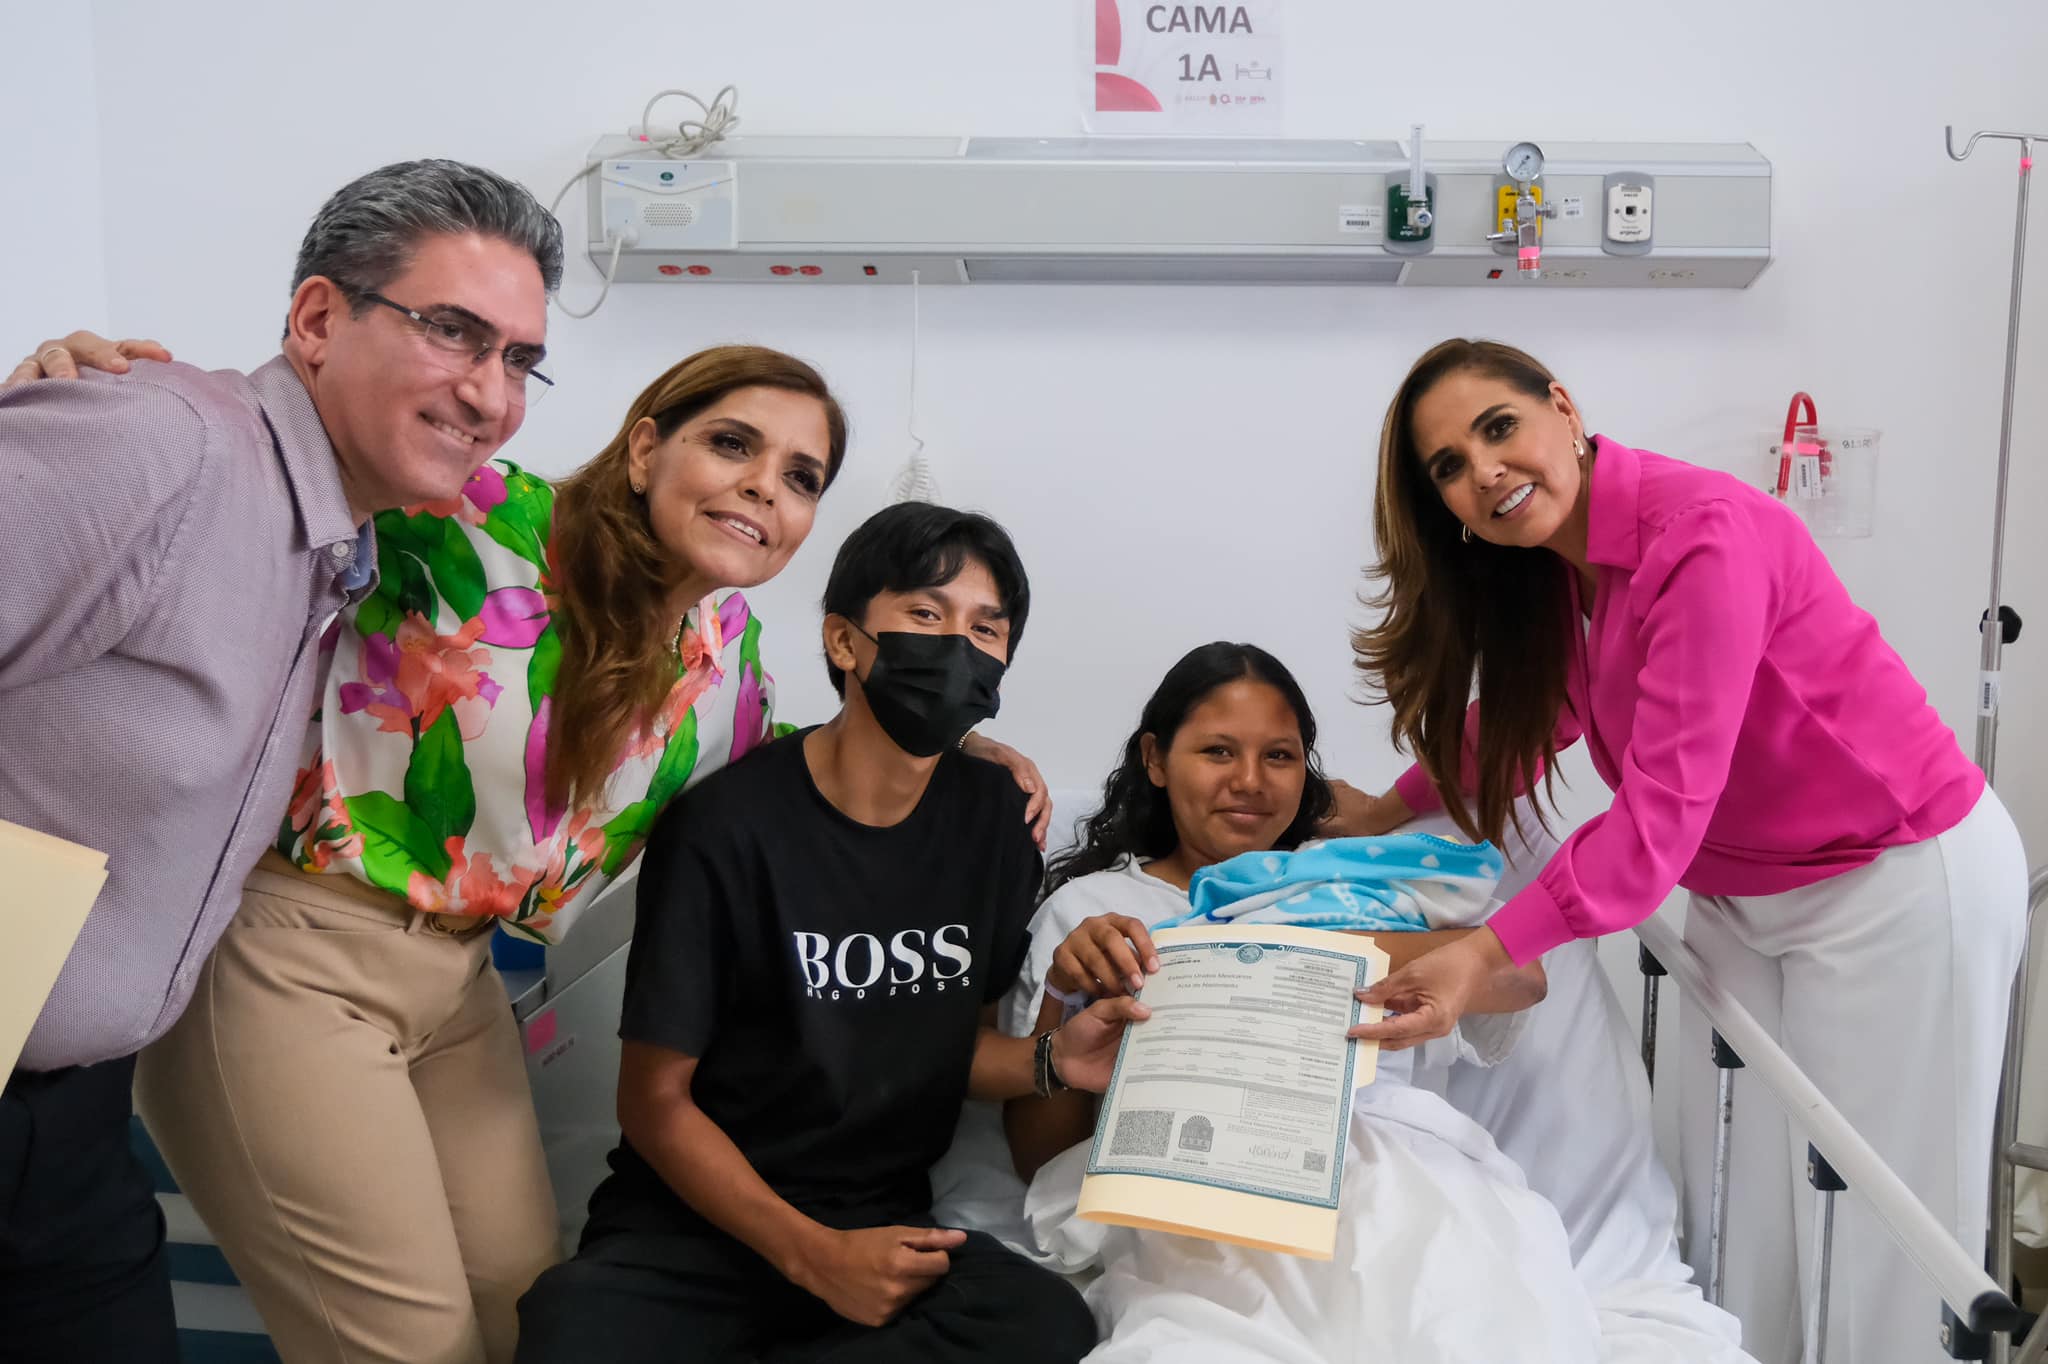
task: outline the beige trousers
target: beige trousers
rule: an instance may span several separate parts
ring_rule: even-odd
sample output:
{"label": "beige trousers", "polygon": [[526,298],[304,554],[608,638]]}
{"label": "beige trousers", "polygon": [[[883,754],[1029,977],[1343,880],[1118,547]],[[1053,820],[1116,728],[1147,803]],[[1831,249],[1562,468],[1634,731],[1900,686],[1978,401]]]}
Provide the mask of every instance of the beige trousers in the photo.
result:
{"label": "beige trousers", "polygon": [[517,1297],[558,1257],[557,1218],[515,1023],[503,985],[489,959],[490,931],[447,916],[421,915],[347,877],[304,875],[272,853],[250,875],[239,914],[204,968],[191,1007],[172,1031],[142,1054],[136,1084],[138,1108],[174,1174],[256,1304],[285,1364],[498,1364],[513,1357]]}

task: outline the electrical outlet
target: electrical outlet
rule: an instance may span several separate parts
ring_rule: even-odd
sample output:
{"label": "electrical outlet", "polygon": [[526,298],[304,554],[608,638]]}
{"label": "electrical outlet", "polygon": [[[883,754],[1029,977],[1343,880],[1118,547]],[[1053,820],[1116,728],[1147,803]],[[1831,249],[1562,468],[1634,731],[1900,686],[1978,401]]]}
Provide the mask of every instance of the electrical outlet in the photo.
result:
{"label": "electrical outlet", "polygon": [[1606,235],[1615,242],[1628,244],[1649,241],[1652,236],[1652,213],[1653,191],[1646,185],[1618,184],[1607,188]]}
{"label": "electrical outlet", "polygon": [[1653,177],[1635,172],[1615,172],[1607,175],[1603,181],[1601,246],[1608,255],[1629,256],[1650,254],[1654,243],[1655,231],[1654,215],[1655,185]]}

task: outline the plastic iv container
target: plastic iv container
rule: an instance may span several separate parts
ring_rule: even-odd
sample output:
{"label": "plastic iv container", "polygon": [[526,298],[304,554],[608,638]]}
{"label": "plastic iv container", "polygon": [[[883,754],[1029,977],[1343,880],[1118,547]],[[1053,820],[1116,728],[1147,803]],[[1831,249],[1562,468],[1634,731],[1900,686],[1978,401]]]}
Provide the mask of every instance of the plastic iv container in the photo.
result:
{"label": "plastic iv container", "polygon": [[1872,536],[1881,431],[1869,428],[1844,428],[1801,423],[1783,432],[1758,437],[1765,488],[1798,513],[1816,538],[1862,538]]}

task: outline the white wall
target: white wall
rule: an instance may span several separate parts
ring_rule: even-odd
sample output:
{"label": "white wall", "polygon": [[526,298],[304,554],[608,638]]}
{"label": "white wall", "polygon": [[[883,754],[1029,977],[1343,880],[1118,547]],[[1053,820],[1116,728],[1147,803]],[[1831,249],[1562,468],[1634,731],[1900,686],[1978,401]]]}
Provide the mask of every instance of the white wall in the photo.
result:
{"label": "white wall", "polygon": [[[2014,171],[2005,148],[1956,167],[1941,153],[1940,126],[2047,125],[2048,10],[2007,0],[1960,0],[1939,10],[1880,3],[1399,7],[1300,2],[1289,9],[1288,135],[1394,136],[1416,119],[1442,137],[1751,140],[1776,165],[1776,263],[1750,291],[1697,293],[1060,288],[925,290],[924,432],[948,498],[990,508],[1012,527],[1034,571],[1037,607],[998,726],[1065,785],[1094,782],[1157,675],[1187,646],[1224,635],[1268,645],[1298,669],[1325,721],[1330,767],[1366,785],[1396,773],[1382,715],[1353,708],[1344,627],[1355,619],[1378,413],[1407,361],[1451,332],[1498,334],[1534,349],[1567,379],[1598,430],[1708,464],[1741,460],[1798,386],[1815,392],[1826,420],[1885,428],[1879,536],[1833,549],[1840,570],[1967,739],[1987,547]],[[633,121],[654,89],[738,83],[750,132],[1041,133],[1077,131],[1074,1],[600,5],[571,27],[555,5],[431,6],[375,0],[318,18],[283,5],[213,4],[203,25],[176,8],[104,0],[92,8],[93,67],[34,61],[32,103],[99,113],[107,321],[205,364],[252,366],[272,351],[296,240],[320,199],[350,175],[390,159],[436,153],[493,164],[550,198],[594,136]],[[851,464],[796,564],[758,598],[790,718],[822,717],[830,701],[816,658],[814,604],[834,545],[872,509],[904,455],[909,295],[900,289],[620,288],[594,321],[555,320],[561,384],[509,453],[556,473],[594,452],[640,385],[690,349],[733,338],[777,344],[815,359],[845,395],[856,429]],[[2003,786],[2038,856],[2048,855],[2048,722],[2028,700],[2048,697],[2048,552],[2019,516],[2007,582],[2040,623],[2010,657]],[[87,232],[62,246],[55,270],[10,251],[8,275],[76,302],[64,323],[101,313]],[[2033,383],[2020,409],[2014,506],[2042,506],[2048,479],[2039,456],[2048,417]],[[9,185],[92,140],[41,114],[3,156]],[[2027,375],[2048,368],[2048,304],[2036,304],[2026,339]],[[48,330],[42,309],[5,329],[11,346]],[[596,272],[577,259],[569,290],[587,300]],[[1581,810],[1604,794],[1580,767]]]}
{"label": "white wall", "polygon": [[[1829,548],[1841,573],[1970,743],[1977,617],[1985,592],[2016,153],[2000,144],[1958,167],[1941,150],[1941,126],[2048,128],[2048,7],[2022,0],[1730,0],[1714,6],[1474,1],[1451,7],[1298,0],[1290,7],[1287,135],[1388,137],[1418,120],[1445,139],[1750,140],[1775,163],[1775,265],[1744,293],[994,288],[925,291],[924,428],[947,497],[993,510],[1013,528],[1035,575],[1036,609],[997,731],[1036,756],[1059,787],[1096,783],[1149,687],[1183,649],[1217,636],[1259,641],[1295,666],[1324,720],[1329,768],[1367,786],[1398,771],[1381,713],[1353,708],[1345,628],[1356,619],[1378,415],[1406,363],[1444,335],[1483,332],[1527,345],[1561,372],[1597,428],[1634,444],[1724,467],[1746,458],[1797,386],[1815,393],[1826,421],[1885,429],[1878,536]],[[747,131],[994,135],[1078,132],[1075,0],[610,4],[429,5],[372,0],[320,13],[245,1],[188,8],[106,0],[91,6],[9,6],[0,70],[0,357],[81,323],[160,337],[199,364],[251,367],[273,352],[296,241],[320,199],[351,175],[390,160],[432,153],[492,164],[550,198],[595,136],[633,121],[654,89],[739,84]],[[555,320],[560,391],[535,412],[510,454],[554,474],[596,450],[640,385],[690,349],[737,338],[787,347],[818,362],[846,398],[856,432],[850,467],[793,568],[757,593],[789,719],[819,719],[831,708],[815,645],[815,602],[834,546],[877,505],[905,452],[909,296],[903,290],[622,287],[594,321]],[[2035,520],[2048,501],[2047,202],[2031,234],[2035,288],[2024,340],[2006,592],[2035,622],[2008,659],[2000,782],[2038,861],[2048,856],[2048,545]],[[1597,809],[1605,792],[1580,760],[1567,813]],[[587,301],[596,273],[579,258],[569,291]]]}
{"label": "white wall", "polygon": [[36,341],[80,328],[108,325],[95,64],[90,10],[82,5],[21,5],[0,11],[0,127],[8,130],[0,147],[0,320],[0,376]]}

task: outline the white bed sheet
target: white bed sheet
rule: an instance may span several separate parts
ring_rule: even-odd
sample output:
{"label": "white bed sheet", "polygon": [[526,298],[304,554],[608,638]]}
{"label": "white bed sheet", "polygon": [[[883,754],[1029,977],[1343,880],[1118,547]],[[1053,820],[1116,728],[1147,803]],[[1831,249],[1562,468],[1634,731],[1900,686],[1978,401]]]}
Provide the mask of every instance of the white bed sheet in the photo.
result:
{"label": "white bed sheet", "polygon": [[[1521,1167],[1530,1188],[1555,1205],[1569,1240],[1575,1272],[1593,1301],[1601,1328],[1600,1364],[1743,1364],[1736,1319],[1705,1303],[1677,1251],[1675,1191],[1655,1152],[1648,1089],[1629,1028],[1590,942],[1573,944],[1546,957],[1550,994],[1532,1012],[1514,1053],[1492,1069],[1462,1064],[1419,1071],[1415,1083],[1438,1093],[1489,1132],[1502,1153]],[[942,1224],[977,1228],[1021,1248],[1034,1244],[1024,1213],[1024,1186],[1013,1173],[996,1106],[969,1103],[950,1153],[933,1169],[935,1215]],[[1539,869],[1554,845],[1538,831],[1523,845],[1510,840],[1510,868],[1500,894],[1510,896]],[[1439,816],[1413,826],[1420,831],[1449,833],[1449,821]]]}
{"label": "white bed sheet", "polygon": [[1601,1357],[1599,1313],[1574,1271],[1560,1220],[1478,1125],[1432,1095],[1399,1083],[1360,1090],[1351,1114],[1347,1178],[1333,1259],[1323,1262],[1156,1232],[1106,1227],[1074,1215],[1089,1148],[1078,1145],[1047,1166],[1030,1185],[1025,1205],[1041,1263],[1066,1271],[1101,1267],[1084,1291],[1103,1334],[1089,1364],[1326,1364],[1331,1360],[1441,1364],[1483,1360],[1531,1364],[1586,1364]]}
{"label": "white bed sheet", "polygon": [[[1635,1036],[1598,960],[1597,944],[1589,940],[1568,944],[1544,957],[1549,994],[1530,1014],[1514,1051],[1490,1069],[1462,1064],[1417,1072],[1416,1086],[1433,1089],[1491,1133],[1504,1154],[1521,1166],[1530,1184],[1560,1211],[1582,1278],[1595,1285],[1640,1279],[1690,1281],[1676,1243],[1677,1193],[1655,1149],[1650,1092]],[[1497,894],[1505,901],[1526,886],[1557,846],[1531,819],[1525,843],[1511,836],[1508,865]],[[1415,822],[1419,831],[1457,836],[1448,817],[1437,815]]]}

